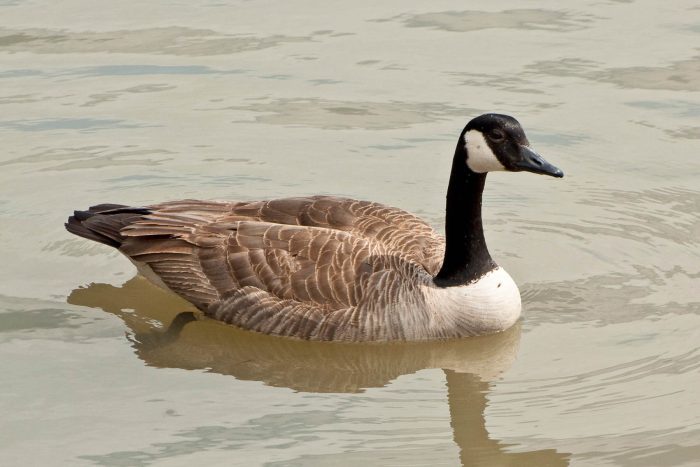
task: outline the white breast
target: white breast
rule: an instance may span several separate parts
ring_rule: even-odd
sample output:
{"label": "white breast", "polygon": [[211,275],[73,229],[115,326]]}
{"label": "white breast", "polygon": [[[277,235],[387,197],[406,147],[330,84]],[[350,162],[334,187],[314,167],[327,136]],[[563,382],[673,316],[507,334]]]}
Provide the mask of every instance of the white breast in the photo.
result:
{"label": "white breast", "polygon": [[474,282],[467,285],[441,288],[431,284],[424,287],[422,291],[428,307],[435,312],[430,326],[437,332],[444,331],[448,334],[453,334],[455,329],[459,335],[472,335],[493,333],[507,329],[515,323],[521,314],[521,301],[518,287],[508,273],[502,267],[497,267]]}

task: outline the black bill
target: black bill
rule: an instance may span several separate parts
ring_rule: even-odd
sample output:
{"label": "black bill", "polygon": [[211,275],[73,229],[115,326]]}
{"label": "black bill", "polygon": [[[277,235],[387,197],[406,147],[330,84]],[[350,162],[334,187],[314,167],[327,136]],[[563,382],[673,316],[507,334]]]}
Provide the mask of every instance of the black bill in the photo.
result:
{"label": "black bill", "polygon": [[548,175],[559,178],[563,177],[564,175],[563,171],[548,162],[537,153],[525,146],[520,146],[520,160],[514,164],[517,169],[534,173]]}

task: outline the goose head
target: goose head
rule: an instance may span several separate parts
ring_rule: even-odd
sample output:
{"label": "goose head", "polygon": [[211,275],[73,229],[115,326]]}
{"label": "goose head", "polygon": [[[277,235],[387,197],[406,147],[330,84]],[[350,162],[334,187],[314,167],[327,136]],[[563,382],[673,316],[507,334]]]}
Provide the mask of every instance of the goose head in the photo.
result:
{"label": "goose head", "polygon": [[564,175],[562,170],[549,163],[536,152],[530,148],[529,142],[519,122],[511,116],[489,113],[475,118],[469,122],[463,131],[460,143],[464,147],[467,167],[474,173],[484,173],[494,171],[509,171],[513,172],[526,171],[560,178]]}

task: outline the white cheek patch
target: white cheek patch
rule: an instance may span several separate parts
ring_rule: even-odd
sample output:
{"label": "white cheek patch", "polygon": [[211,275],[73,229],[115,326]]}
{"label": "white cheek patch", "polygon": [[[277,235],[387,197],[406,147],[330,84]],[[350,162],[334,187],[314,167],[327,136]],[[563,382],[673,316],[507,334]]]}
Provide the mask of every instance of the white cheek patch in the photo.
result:
{"label": "white cheek patch", "polygon": [[468,166],[473,172],[480,173],[485,173],[491,171],[505,171],[506,169],[497,158],[486,141],[482,133],[476,130],[470,130],[464,135],[465,147],[467,151],[467,158],[466,162]]}

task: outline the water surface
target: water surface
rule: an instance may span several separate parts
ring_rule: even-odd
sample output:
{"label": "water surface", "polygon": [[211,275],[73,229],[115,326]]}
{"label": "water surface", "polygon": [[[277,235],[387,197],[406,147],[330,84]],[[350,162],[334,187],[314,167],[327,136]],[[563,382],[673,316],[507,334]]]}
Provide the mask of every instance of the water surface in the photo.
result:
{"label": "water surface", "polygon": [[[0,1],[0,262],[0,410],[0,462],[4,465],[344,465],[691,466],[700,463],[700,244],[700,65],[697,4],[683,0],[662,4],[652,1],[514,2],[325,2],[128,2],[98,6],[84,0],[57,1]],[[504,334],[455,342],[378,345],[315,344],[259,336],[201,318],[189,304],[149,286],[114,250],[68,235],[61,226],[71,211],[104,201],[138,205],[178,198],[252,199],[320,193],[370,199],[412,210],[442,230],[446,183],[457,134],[469,119],[488,110],[511,114],[522,122],[534,148],[567,173],[563,180],[520,174],[491,174],[484,194],[486,234],[491,254],[520,284],[524,305],[523,321]]]}

